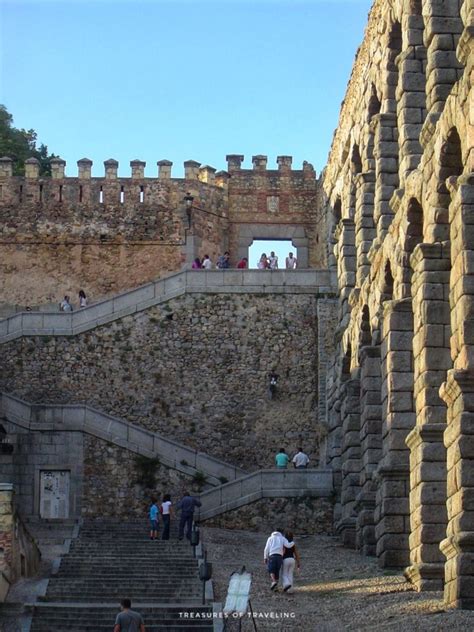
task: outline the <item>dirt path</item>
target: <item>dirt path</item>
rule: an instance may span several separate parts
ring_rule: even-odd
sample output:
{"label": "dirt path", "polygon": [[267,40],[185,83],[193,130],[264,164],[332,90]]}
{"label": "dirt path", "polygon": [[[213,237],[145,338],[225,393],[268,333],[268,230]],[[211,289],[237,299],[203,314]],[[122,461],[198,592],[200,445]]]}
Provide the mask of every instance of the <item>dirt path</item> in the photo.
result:
{"label": "dirt path", "polygon": [[[270,583],[262,560],[267,534],[209,528],[202,528],[203,540],[208,550],[208,558],[213,564],[213,578],[217,600],[224,602],[230,574],[245,565],[252,574],[251,601],[258,615],[257,628],[259,632],[269,630],[280,632],[337,632],[347,630],[356,631],[437,632],[474,631],[474,611],[444,611],[441,593],[415,593],[401,573],[378,568],[376,559],[361,556],[358,552],[343,548],[336,538],[325,536],[309,536],[295,537],[302,559],[301,573],[296,576],[294,594],[280,592],[272,593],[269,589]],[[254,630],[250,620],[243,623],[243,631]]]}

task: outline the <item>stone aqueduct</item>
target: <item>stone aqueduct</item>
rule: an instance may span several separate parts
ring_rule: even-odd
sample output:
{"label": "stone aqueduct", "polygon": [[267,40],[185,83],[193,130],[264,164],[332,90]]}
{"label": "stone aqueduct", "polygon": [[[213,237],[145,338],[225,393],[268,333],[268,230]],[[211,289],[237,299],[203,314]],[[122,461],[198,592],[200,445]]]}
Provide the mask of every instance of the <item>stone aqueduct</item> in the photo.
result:
{"label": "stone aqueduct", "polygon": [[474,68],[474,1],[376,1],[371,11],[365,38],[356,58],[325,173],[323,184],[333,222],[330,265],[337,269],[339,304],[339,327],[336,333],[337,353],[333,356],[328,388],[327,459],[337,475],[340,493],[335,524],[344,541],[378,557],[382,565],[406,567],[406,574],[419,589],[440,589],[444,584],[446,604],[474,609],[474,407],[474,371],[472,350],[474,237],[474,94],[472,83]]}
{"label": "stone aqueduct", "polygon": [[[254,238],[292,238],[308,268],[329,267],[333,284],[316,300],[281,293],[268,298],[265,277],[255,299],[233,298],[175,300],[168,312],[156,308],[94,333],[38,342],[29,332],[23,341],[7,341],[0,378],[1,389],[37,402],[74,403],[74,394],[93,391],[92,403],[156,432],[155,407],[174,423],[178,438],[189,439],[186,415],[201,415],[203,422],[191,430],[204,445],[209,414],[201,392],[176,398],[174,386],[162,380],[163,401],[156,400],[153,410],[122,383],[107,388],[107,371],[93,376],[86,369],[74,383],[74,362],[108,357],[109,367],[121,374],[131,361],[147,377],[153,364],[134,348],[134,342],[153,344],[159,362],[179,356],[181,364],[172,367],[178,382],[191,368],[181,342],[186,310],[203,326],[199,349],[216,349],[213,309],[217,306],[226,319],[239,312],[227,331],[228,363],[237,355],[241,324],[252,310],[253,324],[261,311],[265,321],[258,329],[259,356],[266,362],[253,368],[252,379],[263,373],[268,362],[284,362],[293,407],[304,409],[299,433],[320,444],[320,464],[332,468],[336,490],[333,526],[346,544],[378,558],[382,566],[403,568],[418,590],[444,590],[447,605],[474,609],[474,135],[474,0],[375,0],[363,43],[358,51],[327,164],[318,181],[310,164],[295,172],[287,155],[278,157],[278,170],[267,170],[266,156],[253,156],[253,170],[242,169],[243,155],[228,155],[228,171],[222,173],[188,160],[184,179],[171,178],[171,163],[159,161],[159,178],[144,178],[144,162],[132,161],[132,178],[118,178],[116,161],[106,161],[106,178],[92,178],[90,161],[80,160],[78,178],[65,178],[63,160],[54,161],[52,179],[40,179],[35,161],[28,163],[25,178],[13,177],[9,158],[0,159],[2,302],[8,306],[57,302],[62,290],[86,284],[96,297],[106,297],[177,270],[205,249],[213,256],[229,246],[235,257],[244,253]],[[228,400],[237,406],[242,380],[239,366],[229,383],[217,381],[210,365],[205,374],[225,422],[220,425],[224,437],[236,430],[235,415],[245,414],[250,445],[237,433],[230,444],[234,466],[265,432],[252,429],[250,420],[257,410],[258,388],[250,389],[254,404],[229,413]],[[97,463],[124,457],[95,442],[80,443],[85,467],[97,477]],[[309,376],[294,377],[291,353],[304,352],[306,327],[316,360]],[[282,323],[293,299],[299,324],[288,337],[282,329],[264,329],[267,316],[277,312]],[[196,210],[188,227],[182,207],[183,195],[191,191]],[[215,436],[208,444],[209,452],[221,458],[227,454]],[[265,346],[265,336],[279,335],[277,350]],[[89,508],[102,501],[88,485]],[[57,357],[66,358],[67,376]],[[158,388],[144,381],[151,395]],[[220,389],[231,389],[220,401]],[[192,403],[201,396],[199,412]],[[164,328],[174,335],[167,343]],[[304,397],[297,389],[304,382]],[[310,396],[318,388],[317,402]]]}

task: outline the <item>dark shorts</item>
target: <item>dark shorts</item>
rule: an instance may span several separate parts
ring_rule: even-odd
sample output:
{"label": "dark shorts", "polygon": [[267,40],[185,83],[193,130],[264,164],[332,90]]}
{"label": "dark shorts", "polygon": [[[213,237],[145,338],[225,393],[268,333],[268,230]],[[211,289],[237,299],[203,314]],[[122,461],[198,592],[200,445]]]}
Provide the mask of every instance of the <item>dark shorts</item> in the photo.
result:
{"label": "dark shorts", "polygon": [[270,556],[267,565],[268,572],[274,574],[275,578],[278,579],[280,570],[282,566],[282,562],[283,558],[282,555],[275,554]]}
{"label": "dark shorts", "polygon": [[151,520],[150,523],[150,529],[153,531],[157,531],[159,527],[158,520]]}

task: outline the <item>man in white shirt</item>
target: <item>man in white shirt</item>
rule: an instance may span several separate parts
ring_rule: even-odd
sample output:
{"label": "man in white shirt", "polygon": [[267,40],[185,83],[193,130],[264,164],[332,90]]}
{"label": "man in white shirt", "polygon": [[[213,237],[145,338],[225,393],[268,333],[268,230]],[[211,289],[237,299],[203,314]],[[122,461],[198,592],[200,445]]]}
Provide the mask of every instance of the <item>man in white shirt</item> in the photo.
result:
{"label": "man in white shirt", "polygon": [[212,268],[212,262],[210,259],[209,255],[205,254],[202,263],[202,268],[208,270]]}
{"label": "man in white shirt", "polygon": [[290,252],[288,256],[285,260],[286,269],[296,269],[297,265],[297,259],[294,257],[292,252]]}
{"label": "man in white shirt", "polygon": [[294,547],[294,542],[289,542],[282,534],[283,529],[276,529],[268,539],[264,551],[264,562],[266,565],[272,581],[271,586],[271,590],[275,590],[278,584],[280,570],[282,566],[284,548],[290,548]]}
{"label": "man in white shirt", "polygon": [[298,448],[298,452],[293,456],[292,463],[293,463],[295,468],[307,468],[309,461],[309,457],[303,452],[302,447]]}
{"label": "man in white shirt", "polygon": [[270,255],[268,259],[269,265],[271,270],[275,270],[278,269],[278,256],[276,256],[274,251],[271,251]]}

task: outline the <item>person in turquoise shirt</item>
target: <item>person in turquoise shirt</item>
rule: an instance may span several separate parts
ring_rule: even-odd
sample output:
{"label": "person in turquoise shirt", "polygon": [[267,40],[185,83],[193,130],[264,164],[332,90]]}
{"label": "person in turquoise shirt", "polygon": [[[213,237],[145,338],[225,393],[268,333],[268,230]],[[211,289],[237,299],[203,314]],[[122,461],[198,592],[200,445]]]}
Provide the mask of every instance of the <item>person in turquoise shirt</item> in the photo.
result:
{"label": "person in turquoise shirt", "polygon": [[289,461],[289,457],[288,456],[283,448],[282,447],[276,455],[275,458],[276,467],[279,468],[286,469]]}

